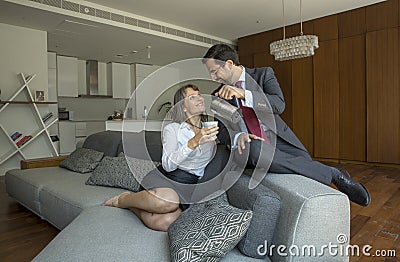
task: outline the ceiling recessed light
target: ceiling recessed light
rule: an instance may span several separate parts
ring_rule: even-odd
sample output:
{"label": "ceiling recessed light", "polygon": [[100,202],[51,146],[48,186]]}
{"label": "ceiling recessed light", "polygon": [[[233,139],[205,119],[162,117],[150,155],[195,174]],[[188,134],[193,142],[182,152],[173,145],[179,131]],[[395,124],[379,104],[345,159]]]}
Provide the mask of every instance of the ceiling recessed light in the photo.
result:
{"label": "ceiling recessed light", "polygon": [[120,58],[125,57],[128,55],[122,54],[116,54],[115,57],[119,57]]}
{"label": "ceiling recessed light", "polygon": [[131,51],[132,54],[135,54],[139,51],[133,50],[135,51]]}

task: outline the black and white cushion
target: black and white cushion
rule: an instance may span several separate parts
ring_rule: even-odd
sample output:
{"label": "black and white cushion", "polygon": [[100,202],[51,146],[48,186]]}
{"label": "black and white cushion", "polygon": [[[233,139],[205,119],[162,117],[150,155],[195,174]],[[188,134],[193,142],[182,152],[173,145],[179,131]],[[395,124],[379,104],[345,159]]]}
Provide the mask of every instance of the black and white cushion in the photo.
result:
{"label": "black and white cushion", "polygon": [[225,195],[204,203],[195,204],[181,214],[175,222],[171,224],[168,230],[168,234],[170,241],[171,261],[218,261],[227,253],[236,246],[249,227],[252,216],[252,211],[244,210],[229,205]]}
{"label": "black and white cushion", "polygon": [[156,168],[159,163],[148,160],[139,159],[127,157],[127,158],[122,154],[117,157],[113,157],[105,156],[101,162],[96,168],[86,182],[87,185],[107,186],[120,188],[127,189],[134,192],[139,192],[140,182],[147,173]]}
{"label": "black and white cushion", "polygon": [[100,162],[104,155],[104,153],[102,152],[91,149],[85,148],[78,148],[73,152],[64,160],[61,162],[59,166],[70,170],[73,171],[81,173],[85,173],[92,172],[97,166]]}

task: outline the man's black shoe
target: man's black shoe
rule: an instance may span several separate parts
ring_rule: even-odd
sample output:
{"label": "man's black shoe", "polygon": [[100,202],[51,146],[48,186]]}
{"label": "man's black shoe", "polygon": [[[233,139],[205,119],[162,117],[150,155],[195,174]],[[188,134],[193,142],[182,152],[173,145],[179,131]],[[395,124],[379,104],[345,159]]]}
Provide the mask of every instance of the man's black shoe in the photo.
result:
{"label": "man's black shoe", "polygon": [[340,170],[340,174],[332,179],[332,183],[342,192],[347,195],[350,200],[351,201],[359,205],[363,206],[367,206],[369,205],[371,200],[370,195],[366,187],[360,183],[353,180],[350,176],[348,172],[344,170]]}

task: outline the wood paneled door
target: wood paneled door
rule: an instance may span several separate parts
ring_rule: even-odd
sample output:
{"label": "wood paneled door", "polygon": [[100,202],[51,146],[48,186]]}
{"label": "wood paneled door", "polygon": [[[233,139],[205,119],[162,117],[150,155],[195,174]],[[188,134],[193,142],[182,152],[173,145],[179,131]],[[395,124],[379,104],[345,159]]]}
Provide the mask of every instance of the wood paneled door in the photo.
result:
{"label": "wood paneled door", "polygon": [[373,32],[366,33],[366,51],[367,105],[367,158],[368,162],[376,162],[400,164],[400,103],[399,80],[399,28],[392,28]]}

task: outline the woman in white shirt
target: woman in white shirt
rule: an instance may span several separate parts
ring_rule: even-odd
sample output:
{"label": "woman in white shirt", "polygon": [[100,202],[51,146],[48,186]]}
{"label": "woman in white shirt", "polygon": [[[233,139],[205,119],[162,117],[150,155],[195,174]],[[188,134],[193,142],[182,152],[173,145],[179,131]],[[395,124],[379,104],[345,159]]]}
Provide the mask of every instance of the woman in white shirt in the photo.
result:
{"label": "woman in white shirt", "polygon": [[136,214],[143,222],[147,226],[152,229],[162,231],[167,231],[170,224],[175,221],[180,214],[187,206],[179,203],[188,204],[187,194],[185,185],[190,184],[196,184],[199,179],[204,175],[205,168],[214,156],[216,135],[218,134],[218,126],[213,126],[203,127],[203,122],[208,118],[204,115],[205,109],[205,102],[199,91],[198,87],[192,84],[188,84],[179,89],[175,94],[174,99],[174,105],[172,113],[173,122],[164,127],[162,137],[163,148],[162,161],[162,166],[157,169],[162,173],[161,177],[154,172],[149,173],[142,182],[142,190],[136,193],[125,192],[106,201],[103,205],[124,208],[128,208]]}

